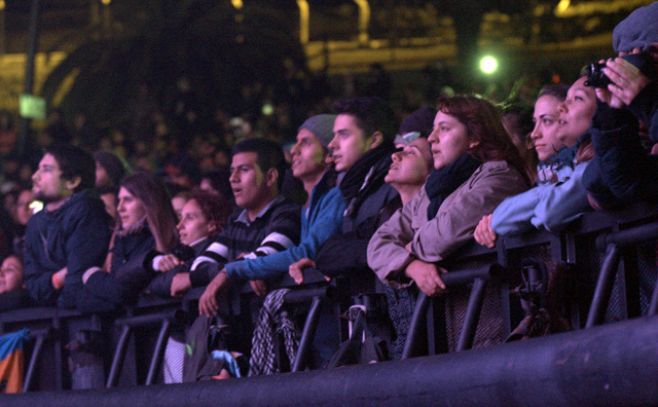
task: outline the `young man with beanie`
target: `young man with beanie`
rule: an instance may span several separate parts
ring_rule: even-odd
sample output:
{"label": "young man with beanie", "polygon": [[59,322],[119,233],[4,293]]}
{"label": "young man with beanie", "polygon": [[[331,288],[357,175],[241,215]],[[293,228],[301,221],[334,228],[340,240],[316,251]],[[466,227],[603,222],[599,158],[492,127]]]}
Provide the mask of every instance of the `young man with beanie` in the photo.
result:
{"label": "young man with beanie", "polygon": [[345,205],[340,191],[335,186],[335,174],[326,162],[328,151],[327,147],[332,135],[332,131],[335,115],[321,114],[309,118],[299,128],[292,152],[292,175],[302,182],[308,197],[301,214],[301,239],[299,244],[266,256],[251,258],[227,263],[221,271],[208,286],[199,301],[199,312],[210,317],[217,312],[217,302],[216,295],[229,280],[265,280],[279,277],[287,272],[292,264],[304,258],[313,259],[320,245],[328,238],[339,230]]}
{"label": "young man with beanie", "polygon": [[65,308],[75,308],[82,288],[82,273],[91,267],[102,265],[106,255],[111,233],[110,220],[101,201],[93,189],[95,182],[95,163],[93,157],[79,148],[66,145],[55,145],[47,149],[33,177],[33,191],[35,199],[43,201],[45,205],[43,210],[33,215],[27,225],[25,240],[24,277],[27,289],[33,301],[40,306],[56,305]]}

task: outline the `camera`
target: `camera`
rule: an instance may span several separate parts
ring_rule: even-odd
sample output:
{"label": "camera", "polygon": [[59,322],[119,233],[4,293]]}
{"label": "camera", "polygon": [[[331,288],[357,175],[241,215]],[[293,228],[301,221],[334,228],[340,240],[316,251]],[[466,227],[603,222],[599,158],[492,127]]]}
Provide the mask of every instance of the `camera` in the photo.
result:
{"label": "camera", "polygon": [[[605,63],[590,63],[585,68],[587,79],[585,83],[586,86],[597,88],[606,88],[611,82],[609,78],[603,73],[603,68],[605,67]],[[626,55],[622,58],[638,68],[644,75],[650,78],[654,78],[655,74],[652,63],[649,57],[649,55],[643,52],[644,53]]]}
{"label": "camera", "polygon": [[603,68],[605,67],[605,63],[590,63],[585,67],[587,78],[584,84],[589,87],[600,88],[606,88],[611,82],[609,78],[603,73]]}

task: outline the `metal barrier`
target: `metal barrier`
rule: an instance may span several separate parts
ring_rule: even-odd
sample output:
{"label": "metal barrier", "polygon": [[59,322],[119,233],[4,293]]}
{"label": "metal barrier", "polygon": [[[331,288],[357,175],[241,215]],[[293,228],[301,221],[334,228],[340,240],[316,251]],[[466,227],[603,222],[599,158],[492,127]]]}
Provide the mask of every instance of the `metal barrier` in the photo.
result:
{"label": "metal barrier", "polygon": [[[486,281],[514,273],[514,271],[507,269],[510,250],[520,249],[539,244],[550,244],[553,259],[557,262],[578,263],[576,242],[584,236],[597,234],[596,247],[606,250],[590,304],[585,328],[590,328],[603,322],[621,259],[620,249],[648,241],[658,239],[658,213],[655,208],[641,205],[622,214],[597,213],[586,216],[584,221],[559,236],[545,232],[538,231],[524,236],[498,239],[496,251],[498,263],[483,268],[464,271],[450,272],[441,276],[447,286],[472,284],[471,292],[462,329],[457,344],[456,351],[471,349],[481,308]],[[419,354],[417,347],[420,333],[423,329],[423,323],[427,321],[433,299],[419,293],[401,359],[406,359]],[[658,279],[656,279],[650,305],[646,314],[651,315],[658,313]],[[458,261],[470,257],[482,255],[482,249],[473,245],[460,251]],[[503,309],[503,315],[508,315],[510,309]],[[638,221],[650,223],[637,225]],[[509,294],[503,290],[502,296]],[[434,334],[430,331],[428,337]]]}
{"label": "metal barrier", "polygon": [[115,349],[112,363],[109,375],[107,379],[106,387],[110,388],[115,386],[125,357],[127,343],[133,329],[148,326],[159,325],[159,331],[157,339],[150,362],[145,386],[153,384],[163,357],[165,348],[164,347],[169,336],[171,324],[182,319],[181,313],[177,310],[176,311],[159,314],[153,314],[124,318],[115,321],[115,325],[121,328],[121,332],[120,337]]}
{"label": "metal barrier", "polygon": [[50,332],[49,328],[38,330],[32,330],[30,333],[31,337],[35,339],[35,344],[31,354],[27,370],[24,379],[22,390],[24,393],[30,390],[37,362],[41,354],[42,348],[43,350],[43,345]]}
{"label": "metal barrier", "polygon": [[[510,263],[510,257],[534,245],[549,245],[552,260],[577,266],[584,259],[578,248],[581,241],[596,239],[598,247],[606,247],[606,256],[597,279],[585,327],[591,327],[602,322],[624,249],[640,242],[658,238],[658,211],[651,207],[641,206],[618,213],[607,214],[597,213],[587,215],[570,229],[558,235],[545,232],[536,232],[513,238],[500,239],[495,252],[473,245],[464,248],[455,255],[457,262],[472,259],[488,259],[489,264],[485,267],[469,269],[444,275],[443,279],[450,288],[473,283],[466,314],[455,350],[471,349],[476,334],[484,290],[490,280],[503,281],[516,272]],[[64,371],[64,344],[73,331],[82,327],[99,328],[98,317],[65,310],[34,308],[0,313],[0,332],[10,331],[19,327],[30,327],[36,340],[26,374],[24,389],[65,389],[67,381]],[[150,385],[155,383],[172,322],[181,317],[171,313],[175,308],[194,314],[196,309],[194,305],[199,293],[195,292],[185,297],[182,301],[151,301],[141,300],[137,307],[127,310],[127,315],[114,323],[121,331],[115,349],[114,357],[107,380],[107,387],[116,386],[125,354],[125,346],[134,327],[158,325],[158,332],[152,352],[145,383]],[[320,308],[324,300],[335,301],[333,288],[324,284],[321,277],[311,280],[314,286],[291,290],[284,301],[288,304],[310,303],[301,338],[299,349],[291,368],[294,373],[303,370],[309,355],[310,347],[318,322]],[[428,323],[428,330],[434,332],[431,299],[420,294],[403,354],[403,360],[421,354],[417,346],[422,325]],[[36,380],[40,356],[49,356],[54,368],[53,383],[44,385]],[[510,325],[509,290],[503,283],[500,297],[508,299],[502,303],[501,313],[508,333]],[[658,314],[658,282],[653,290],[648,315]],[[576,314],[572,319],[577,322],[580,317]]]}
{"label": "metal barrier", "polygon": [[391,362],[242,379],[190,384],[146,386],[104,390],[57,392],[34,392],[16,396],[0,396],[0,404],[4,406],[29,407],[40,405],[74,407],[80,406],[155,405],[163,407],[206,406],[326,406],[376,405],[382,407],[412,407],[432,405],[543,406],[625,405],[642,406],[655,405],[658,398],[656,379],[658,375],[658,316],[641,318],[525,341],[521,341],[469,352],[463,352]]}
{"label": "metal barrier", "polygon": [[[470,294],[465,319],[459,339],[457,347],[458,351],[466,350],[471,347],[474,337],[481,308],[487,281],[492,278],[501,278],[503,275],[503,270],[499,265],[495,264],[490,266],[486,266],[479,269],[454,272],[447,273],[441,277],[448,289],[452,287],[473,283],[473,287]],[[401,359],[405,359],[414,356],[416,346],[421,325],[425,322],[428,309],[432,300],[424,294],[420,292],[415,308]]]}

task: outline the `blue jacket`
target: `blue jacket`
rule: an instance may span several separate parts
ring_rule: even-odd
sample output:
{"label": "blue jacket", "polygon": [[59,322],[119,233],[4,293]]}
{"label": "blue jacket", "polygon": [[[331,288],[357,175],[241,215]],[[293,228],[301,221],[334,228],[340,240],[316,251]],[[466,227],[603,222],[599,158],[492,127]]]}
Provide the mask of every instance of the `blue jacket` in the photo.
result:
{"label": "blue jacket", "polygon": [[326,174],[312,192],[309,207],[302,211],[301,218],[301,240],[299,244],[282,251],[265,256],[228,263],[225,267],[230,278],[255,279],[266,279],[276,277],[286,273],[291,264],[303,258],[315,258],[318,248],[331,236],[339,231],[342,223],[345,203],[340,190],[336,187],[330,188],[328,180],[328,174]]}
{"label": "blue jacket", "polygon": [[572,175],[574,171],[574,158],[576,150],[576,146],[562,148],[546,161],[540,162],[537,166],[537,185],[523,193],[507,198],[495,209],[492,224],[497,234],[505,235],[521,233],[531,229],[530,219],[533,218],[535,209],[545,188],[551,188],[558,184],[566,182]]}
{"label": "blue jacket", "polygon": [[537,177],[536,181],[537,185],[545,185],[554,184],[566,181],[570,177],[573,172],[574,165],[574,161],[576,150],[575,146],[570,147],[563,147],[547,160],[540,162],[537,166]]}
{"label": "blue jacket", "polygon": [[[25,238],[24,275],[26,287],[31,297],[37,305],[43,306],[56,305],[66,308],[75,308],[82,288],[82,274],[90,267],[101,266],[105,258],[111,234],[109,217],[102,202],[93,190],[86,190],[73,194],[63,206],[51,212],[44,209],[33,216],[27,226]],[[51,281],[52,275],[64,267],[68,268],[64,286],[60,292],[53,287]]]}
{"label": "blue jacket", "polygon": [[522,233],[534,228],[542,227],[550,231],[562,229],[569,223],[575,220],[584,212],[591,209],[587,199],[587,192],[581,181],[589,162],[582,162],[576,166],[570,178],[559,184],[540,185],[520,194],[506,199],[493,211],[492,226],[496,233],[503,236]]}

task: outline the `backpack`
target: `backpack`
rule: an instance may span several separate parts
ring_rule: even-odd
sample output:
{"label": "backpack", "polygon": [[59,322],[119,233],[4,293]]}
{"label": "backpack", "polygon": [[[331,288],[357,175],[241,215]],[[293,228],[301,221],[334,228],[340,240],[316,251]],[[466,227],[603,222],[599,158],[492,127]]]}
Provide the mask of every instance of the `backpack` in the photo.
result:
{"label": "backpack", "polygon": [[[233,370],[224,359],[217,359],[212,356],[213,351],[222,350],[226,350],[227,346],[226,338],[229,332],[228,327],[220,317],[207,317],[200,314],[194,322],[187,333],[185,347],[185,351],[183,369],[183,382],[194,382],[212,380],[221,373],[223,369]],[[238,361],[242,358],[237,357]]]}

